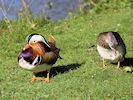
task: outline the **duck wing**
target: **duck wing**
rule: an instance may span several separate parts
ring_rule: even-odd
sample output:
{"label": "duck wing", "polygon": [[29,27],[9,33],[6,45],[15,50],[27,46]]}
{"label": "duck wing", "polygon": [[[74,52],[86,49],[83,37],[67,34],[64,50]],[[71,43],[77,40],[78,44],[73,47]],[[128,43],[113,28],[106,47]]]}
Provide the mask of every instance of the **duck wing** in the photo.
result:
{"label": "duck wing", "polygon": [[51,51],[55,53],[59,59],[63,59],[62,58],[59,54],[60,50],[61,49],[56,47],[56,43],[55,39],[51,34],[48,38],[48,44],[50,45],[51,49]]}

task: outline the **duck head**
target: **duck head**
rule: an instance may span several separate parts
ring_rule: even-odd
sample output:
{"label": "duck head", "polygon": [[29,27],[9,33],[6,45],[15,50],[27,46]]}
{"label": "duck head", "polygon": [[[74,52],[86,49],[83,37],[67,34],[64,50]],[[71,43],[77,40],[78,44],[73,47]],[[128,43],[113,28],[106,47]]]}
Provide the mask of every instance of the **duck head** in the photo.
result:
{"label": "duck head", "polygon": [[38,34],[30,34],[32,35],[28,35],[26,39],[27,43],[25,47],[24,46],[23,51],[31,48],[31,51],[35,54],[40,56],[44,54],[46,52],[51,50],[51,47],[50,46],[42,35]]}
{"label": "duck head", "polygon": [[107,36],[106,41],[108,44],[111,50],[116,54],[116,49],[118,45],[118,42],[115,36],[113,35],[116,33],[108,32]]}

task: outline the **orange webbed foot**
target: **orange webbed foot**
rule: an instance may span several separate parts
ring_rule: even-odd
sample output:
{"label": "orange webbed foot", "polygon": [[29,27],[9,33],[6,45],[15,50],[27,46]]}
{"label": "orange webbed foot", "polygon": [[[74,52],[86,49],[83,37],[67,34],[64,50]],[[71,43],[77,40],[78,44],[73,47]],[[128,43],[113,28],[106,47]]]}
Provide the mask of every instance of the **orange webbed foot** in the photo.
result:
{"label": "orange webbed foot", "polygon": [[37,80],[36,76],[34,76],[32,77],[30,82],[32,82],[36,80]]}
{"label": "orange webbed foot", "polygon": [[121,68],[117,68],[117,66],[115,70],[117,72],[122,71]]}
{"label": "orange webbed foot", "polygon": [[49,78],[45,78],[42,80],[46,83],[49,83]]}

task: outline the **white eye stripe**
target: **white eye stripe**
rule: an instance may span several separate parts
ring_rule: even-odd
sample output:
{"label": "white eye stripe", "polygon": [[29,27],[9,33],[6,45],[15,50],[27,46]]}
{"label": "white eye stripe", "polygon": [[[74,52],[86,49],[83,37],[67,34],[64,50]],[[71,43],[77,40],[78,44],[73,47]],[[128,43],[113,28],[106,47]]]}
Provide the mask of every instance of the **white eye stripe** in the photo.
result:
{"label": "white eye stripe", "polygon": [[33,36],[32,36],[29,42],[31,41],[35,42],[33,41],[37,42],[40,41],[44,43],[50,48],[51,48],[44,38],[40,35],[35,35]]}
{"label": "white eye stripe", "polygon": [[43,42],[50,48],[51,48],[48,43],[44,40]]}

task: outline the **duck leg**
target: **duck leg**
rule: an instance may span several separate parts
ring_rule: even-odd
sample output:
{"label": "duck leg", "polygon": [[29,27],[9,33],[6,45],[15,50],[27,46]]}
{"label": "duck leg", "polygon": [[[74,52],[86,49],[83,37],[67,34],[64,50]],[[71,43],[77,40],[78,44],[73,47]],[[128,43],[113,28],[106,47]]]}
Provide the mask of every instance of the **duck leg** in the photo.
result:
{"label": "duck leg", "polygon": [[118,61],[118,63],[116,67],[116,70],[118,71],[122,70],[120,68],[120,61]]}
{"label": "duck leg", "polygon": [[49,68],[47,71],[47,77],[45,78],[36,77],[34,72],[33,75],[31,79],[31,83],[32,82],[36,80],[41,80],[46,82],[47,84],[49,82],[49,78],[50,70]]}
{"label": "duck leg", "polygon": [[105,61],[103,57],[102,62],[104,70],[106,67]]}
{"label": "duck leg", "polygon": [[45,82],[48,83],[49,83],[49,79],[50,69],[48,69],[47,72],[47,77],[45,78],[44,79]]}

